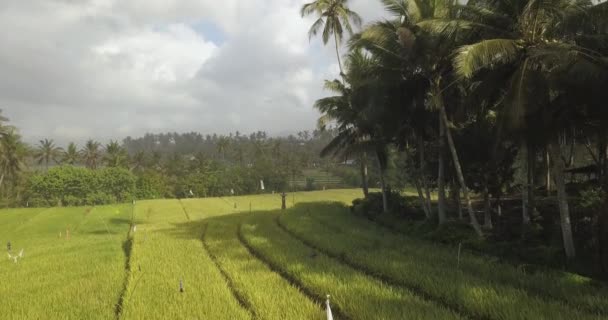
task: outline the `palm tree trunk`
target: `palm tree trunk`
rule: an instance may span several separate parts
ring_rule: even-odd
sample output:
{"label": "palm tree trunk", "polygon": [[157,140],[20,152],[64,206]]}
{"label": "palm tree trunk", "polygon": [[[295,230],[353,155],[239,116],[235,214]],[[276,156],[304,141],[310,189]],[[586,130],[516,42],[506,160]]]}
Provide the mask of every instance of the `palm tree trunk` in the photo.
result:
{"label": "palm tree trunk", "polygon": [[488,229],[492,229],[493,227],[491,211],[491,204],[489,190],[488,185],[488,181],[487,177],[485,177],[483,194],[484,200],[484,228]]}
{"label": "palm tree trunk", "polygon": [[427,220],[431,218],[431,213],[428,209],[425,198],[422,191],[421,184],[417,176],[414,178],[414,182],[418,195],[420,204],[423,209],[424,212],[427,219]]}
{"label": "palm tree trunk", "polygon": [[335,46],[338,63],[341,77],[344,77],[340,55],[339,51],[339,47],[338,38],[336,33],[334,33]]}
{"label": "palm tree trunk", "polygon": [[536,217],[537,213],[535,199],[535,187],[536,165],[536,146],[528,142],[527,157],[528,167],[527,176],[528,184],[527,182],[528,201],[530,218]]}
{"label": "palm tree trunk", "polygon": [[548,148],[545,151],[545,165],[546,169],[545,178],[546,190],[547,196],[550,196],[551,192],[551,167],[550,156]]}
{"label": "palm tree trunk", "polygon": [[382,163],[380,160],[380,156],[381,155],[377,154],[377,158],[379,166],[380,176],[380,180],[382,196],[383,206],[383,213],[388,213],[388,204],[387,191],[385,179],[385,172],[386,168],[384,168]]}
{"label": "palm tree trunk", "polygon": [[607,138],[606,129],[601,129],[598,135],[598,163],[599,161],[598,168],[598,179],[600,182],[604,182],[606,177],[607,161],[607,153],[608,145]]}
{"label": "palm tree trunk", "polygon": [[454,189],[457,207],[459,220],[464,220],[463,211],[461,200],[461,192],[459,183],[454,183]]}
{"label": "palm tree trunk", "polygon": [[572,233],[569,209],[566,188],[565,189],[564,166],[564,162],[561,156],[561,152],[558,141],[553,141],[549,143],[549,146],[553,162],[553,171],[557,192],[557,198],[559,209],[563,243],[566,256],[568,260],[575,258],[576,254]]}
{"label": "palm tree trunk", "polygon": [[360,167],[361,172],[362,186],[363,193],[365,198],[367,198],[369,193],[368,180],[367,156],[367,155],[366,151],[365,153],[364,151],[361,156],[361,169]]}
{"label": "palm tree trunk", "polygon": [[424,141],[421,135],[417,135],[420,167],[419,175],[421,180],[422,186],[426,195],[426,197],[423,204],[428,212],[429,219],[432,215],[432,208],[431,203],[430,190],[428,186],[428,182],[426,176],[426,159],[425,154]]}
{"label": "palm tree trunk", "polygon": [[442,119],[441,114],[439,117],[439,139],[438,162],[438,220],[439,224],[445,223],[446,219],[446,204],[445,181],[445,124]]}
{"label": "palm tree trunk", "polygon": [[445,133],[447,137],[448,143],[449,148],[453,159],[454,165],[455,170],[466,202],[471,224],[477,234],[481,237],[483,236],[483,232],[475,215],[464,178],[461,165],[455,145],[448,126],[449,122],[441,94],[441,92],[437,92],[437,99],[439,103],[439,109],[443,123],[445,127]]}
{"label": "palm tree trunk", "polygon": [[529,149],[527,144],[524,140],[521,150],[526,153],[522,160],[523,169],[526,173],[525,181],[521,189],[522,203],[522,224],[525,226],[529,225],[531,220],[529,210],[529,195],[528,188],[529,178],[528,180],[529,175],[527,173],[531,170],[527,167],[529,166],[528,158],[527,154],[529,153]]}

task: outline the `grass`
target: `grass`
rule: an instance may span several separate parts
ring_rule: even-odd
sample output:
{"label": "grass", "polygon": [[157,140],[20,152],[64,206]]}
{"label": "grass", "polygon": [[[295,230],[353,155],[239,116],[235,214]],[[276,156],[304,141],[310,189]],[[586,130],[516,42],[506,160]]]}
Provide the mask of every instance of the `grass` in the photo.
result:
{"label": "grass", "polygon": [[237,234],[238,225],[241,217],[237,216],[229,216],[219,219],[214,219],[208,222],[204,241],[210,252],[215,258],[219,265],[225,272],[235,290],[249,308],[258,319],[323,319],[323,314],[320,305],[316,304],[298,289],[293,286],[263,263],[250,254],[246,248],[240,243]]}
{"label": "grass", "polygon": [[[0,239],[4,245],[11,240],[14,253],[24,249],[24,257],[16,263],[4,258],[0,259],[0,318],[7,319],[109,319],[115,316],[114,310],[122,289],[125,276],[125,256],[121,246],[126,237],[128,226],[127,222],[133,208],[127,205],[90,208],[19,209],[5,210],[0,213]],[[66,238],[66,229],[70,229],[70,238]]]}
{"label": "grass", "polygon": [[333,302],[339,312],[349,318],[364,319],[401,319],[406,314],[408,318],[417,319],[457,319],[461,317],[440,306],[423,300],[406,290],[386,284],[353,269],[308,247],[284,232],[275,223],[275,215],[264,213],[251,218],[241,229],[243,239],[254,251],[303,287],[321,298],[326,294],[330,294]]}
{"label": "grass", "polygon": [[[161,200],[159,201],[139,201],[135,213],[137,229],[133,236],[133,249],[131,255],[129,279],[120,316],[124,319],[249,319],[251,315],[238,301],[231,292],[224,278],[213,262],[201,243],[203,231],[200,227],[188,229],[186,234],[178,227],[189,221],[178,200]],[[180,293],[180,281],[182,281],[185,291]]]}
{"label": "grass", "polygon": [[[464,312],[473,316],[495,319],[570,319],[599,318],[598,314],[605,304],[605,300],[601,298],[604,291],[588,286],[569,277],[558,277],[540,273],[528,275],[509,265],[500,264],[469,254],[462,255],[460,269],[456,269],[457,253],[453,250],[446,250],[430,244],[412,240],[403,236],[391,234],[388,230],[373,225],[368,221],[349,214],[347,209],[341,206],[311,205],[299,207],[282,216],[281,224],[291,232],[308,243],[359,267],[389,280],[421,291],[438,301],[442,301],[459,308]],[[565,307],[563,303],[569,303],[572,307]],[[562,299],[553,299],[560,295]]]}
{"label": "grass", "polygon": [[[282,211],[280,194],[272,194],[200,199],[138,201],[134,209],[132,205],[94,207],[0,210],[0,240],[4,246],[10,240],[15,253],[24,248],[25,257],[16,264],[5,258],[0,259],[0,319],[324,319],[324,299],[330,293],[335,319],[599,319],[608,317],[608,289],[587,278],[560,272],[527,272],[493,258],[463,251],[458,267],[456,248],[410,238],[350,213],[344,205],[363,195],[360,190],[328,190],[287,194],[287,211]],[[180,293],[180,280],[185,290]]]}

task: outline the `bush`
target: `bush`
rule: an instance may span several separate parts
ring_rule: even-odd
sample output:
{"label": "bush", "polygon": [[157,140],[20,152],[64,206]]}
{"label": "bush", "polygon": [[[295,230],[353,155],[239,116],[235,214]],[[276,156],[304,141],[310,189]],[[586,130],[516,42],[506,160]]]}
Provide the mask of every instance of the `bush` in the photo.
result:
{"label": "bush", "polygon": [[[417,207],[416,198],[412,197],[406,197],[397,192],[390,192],[388,195],[389,213],[396,215],[404,216],[409,219],[413,219],[417,220],[424,217],[424,213]],[[367,216],[372,219],[383,212],[382,193],[369,193],[367,198],[353,200],[352,210],[354,213]]]}
{"label": "bush", "polygon": [[24,201],[31,206],[53,206],[62,205],[66,206],[93,205],[130,201],[136,193],[136,177],[128,170],[121,168],[106,168],[99,170],[92,170],[87,168],[70,166],[61,166],[50,169],[46,172],[32,175],[28,180],[29,192]]}

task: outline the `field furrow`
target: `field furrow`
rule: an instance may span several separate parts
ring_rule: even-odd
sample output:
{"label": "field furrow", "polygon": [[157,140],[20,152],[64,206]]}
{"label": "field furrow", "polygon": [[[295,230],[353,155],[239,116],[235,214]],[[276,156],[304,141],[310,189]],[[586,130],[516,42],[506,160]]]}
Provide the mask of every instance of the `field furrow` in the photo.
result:
{"label": "field furrow", "polygon": [[121,318],[126,319],[250,319],[251,315],[239,303],[232,294],[225,280],[201,244],[202,226],[189,223],[178,200],[167,201],[144,201],[137,203],[136,220],[137,231],[132,235],[134,239],[131,260],[131,271],[129,277],[129,285],[125,294]]}
{"label": "field furrow", "polygon": [[241,217],[226,216],[209,221],[206,231],[204,241],[209,251],[226,274],[236,292],[252,310],[257,319],[322,319],[322,308],[309,299],[301,292],[249,253],[247,249],[240,244],[237,234],[237,229]]}
{"label": "field furrow", "polygon": [[305,287],[316,295],[322,297],[326,294],[331,295],[332,301],[347,317],[355,319],[401,319],[405,317],[415,319],[456,319],[462,317],[440,306],[421,299],[405,289],[389,285],[342,264],[338,261],[314,250],[293,238],[278,227],[274,221],[276,215],[268,213],[254,216],[241,227],[242,237],[247,244],[261,256],[291,277],[297,280]]}
{"label": "field furrow", "polygon": [[494,285],[512,287],[524,291],[528,294],[543,299],[556,300],[571,307],[586,311],[593,314],[608,315],[608,301],[600,297],[608,296],[608,291],[606,287],[588,278],[573,274],[556,271],[544,270],[537,272],[528,272],[524,269],[508,264],[498,262],[496,258],[480,255],[466,251],[462,252],[458,270],[452,268],[457,262],[457,248],[445,246],[410,238],[403,234],[396,233],[382,226],[376,225],[367,219],[353,215],[347,209],[323,206],[315,208],[310,206],[304,211],[315,221],[336,232],[346,233],[360,240],[359,243],[372,250],[379,246],[389,249],[399,256],[407,256],[419,265],[432,269],[442,268],[441,272],[464,274],[470,277],[482,279]]}
{"label": "field furrow", "polygon": [[[312,213],[315,207],[301,206],[281,217],[280,222],[283,226],[297,237],[332,256],[340,258],[348,263],[395,283],[418,290],[438,301],[444,301],[455,307],[459,306],[463,312],[479,317],[497,319],[599,319],[598,315],[586,313],[565,306],[558,301],[538,298],[530,295],[525,291],[509,286],[494,283],[454,269],[454,264],[451,269],[412,257],[402,250],[394,249],[395,243],[390,247],[383,246],[379,236],[374,242],[364,236],[370,232],[360,229],[354,230],[349,228],[350,224],[345,218],[343,224],[327,226],[315,217],[318,216]],[[346,209],[340,206],[333,206],[333,210],[325,209],[326,219],[340,219],[338,212]]]}

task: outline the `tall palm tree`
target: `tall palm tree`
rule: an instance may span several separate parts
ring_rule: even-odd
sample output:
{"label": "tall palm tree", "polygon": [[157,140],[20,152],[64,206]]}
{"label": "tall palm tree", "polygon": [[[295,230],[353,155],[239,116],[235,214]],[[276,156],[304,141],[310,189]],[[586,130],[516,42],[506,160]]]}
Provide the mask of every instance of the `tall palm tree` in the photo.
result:
{"label": "tall palm tree", "polygon": [[57,163],[62,153],[63,149],[55,145],[53,139],[44,139],[39,141],[39,145],[34,154],[35,159],[37,160],[38,164],[44,163],[47,170],[51,161],[53,161]]}
{"label": "tall palm tree", "polygon": [[144,170],[146,166],[147,162],[147,157],[145,151],[142,150],[137,152],[132,156],[131,163],[131,170],[135,172],[140,172]]}
{"label": "tall palm tree", "polygon": [[353,35],[353,25],[360,27],[362,23],[361,17],[355,12],[349,9],[348,4],[348,0],[317,0],[303,5],[301,9],[301,16],[304,17],[314,14],[319,17],[313,24],[309,31],[309,38],[316,36],[322,29],[322,39],[324,44],[327,44],[332,35],[334,39],[336,54],[340,71],[343,74],[342,64],[339,50],[344,34],[344,28],[349,34]]}
{"label": "tall palm tree", "polygon": [[77,146],[74,142],[70,142],[67,148],[63,154],[62,157],[61,162],[64,163],[71,165],[74,165],[80,161],[80,155],[78,151]]}
{"label": "tall palm tree", "polygon": [[[471,225],[481,237],[483,233],[474,212],[458,155],[451,133],[452,124],[446,111],[445,96],[454,94],[457,88],[453,87],[451,53],[458,43],[466,39],[472,28],[483,29],[483,24],[475,24],[453,18],[458,7],[454,1],[382,0],[386,9],[394,15],[394,19],[375,23],[369,26],[351,40],[351,46],[365,49],[381,60],[386,70],[395,69],[401,70],[401,79],[408,87],[418,88],[429,95],[422,100],[418,99],[413,105],[426,105],[435,110],[441,127],[446,128],[440,132],[445,133],[445,138],[440,135],[438,141],[447,143],[459,184],[467,205]],[[445,210],[441,210],[446,199],[440,198],[438,215],[441,223],[445,221]],[[443,157],[444,152],[440,151],[439,158]],[[444,176],[441,169],[438,176]]]}
{"label": "tall palm tree", "polygon": [[227,151],[229,144],[229,139],[223,136],[219,138],[216,144],[217,151],[220,156],[222,160],[225,160],[225,155]]}
{"label": "tall palm tree", "polygon": [[127,165],[128,161],[128,155],[126,152],[117,141],[110,141],[105,148],[105,154],[103,158],[104,161],[108,167],[123,167]]}
{"label": "tall palm tree", "polygon": [[4,182],[8,180],[14,184],[17,180],[17,178],[22,170],[26,167],[25,160],[26,157],[29,152],[27,147],[21,140],[20,136],[14,131],[12,130],[0,136],[0,188],[2,188]]}
{"label": "tall palm tree", "polygon": [[101,144],[98,142],[90,139],[86,142],[84,147],[80,152],[86,167],[90,169],[95,169],[98,167],[101,156],[102,155],[101,150]]}
{"label": "tall palm tree", "polygon": [[342,75],[347,85],[337,80],[325,82],[325,88],[337,94],[337,95],[316,100],[315,107],[323,114],[319,120],[319,125],[322,129],[329,122],[337,122],[338,135],[322,150],[321,156],[330,154],[343,156],[356,154],[360,156],[362,185],[363,193],[367,197],[368,191],[366,158],[368,152],[375,154],[379,165],[383,199],[383,211],[388,211],[387,187],[385,183],[385,176],[387,160],[386,149],[387,141],[382,133],[383,121],[379,121],[379,116],[384,114],[378,106],[383,105],[383,89],[376,72],[377,60],[360,50],[354,50],[349,53],[346,62],[346,74]]}
{"label": "tall palm tree", "polygon": [[[503,107],[500,111],[505,123],[504,127],[519,135],[527,148],[533,163],[535,160],[533,147],[542,143],[547,144],[552,156],[561,222],[562,235],[566,255],[570,260],[576,256],[573,240],[563,171],[565,167],[557,137],[564,127],[559,118],[563,119],[566,108],[558,107],[558,101],[564,99],[555,85],[555,79],[566,71],[582,64],[588,66],[601,64],[602,58],[597,52],[584,47],[577,39],[580,34],[580,28],[572,25],[571,21],[583,21],[590,5],[588,1],[570,0],[540,1],[536,0],[504,1],[489,0],[476,2],[476,11],[468,14],[467,18],[472,21],[493,24],[495,32],[487,32],[482,39],[459,49],[454,60],[455,72],[466,79],[472,79],[479,74],[489,74],[501,72],[506,75],[502,83],[493,83],[498,88],[506,88],[500,100]],[[533,185],[528,178],[528,201],[533,201]],[[524,224],[530,219],[528,211],[523,210]],[[532,171],[534,167],[528,166],[528,172]],[[567,95],[574,91],[562,92]]]}

